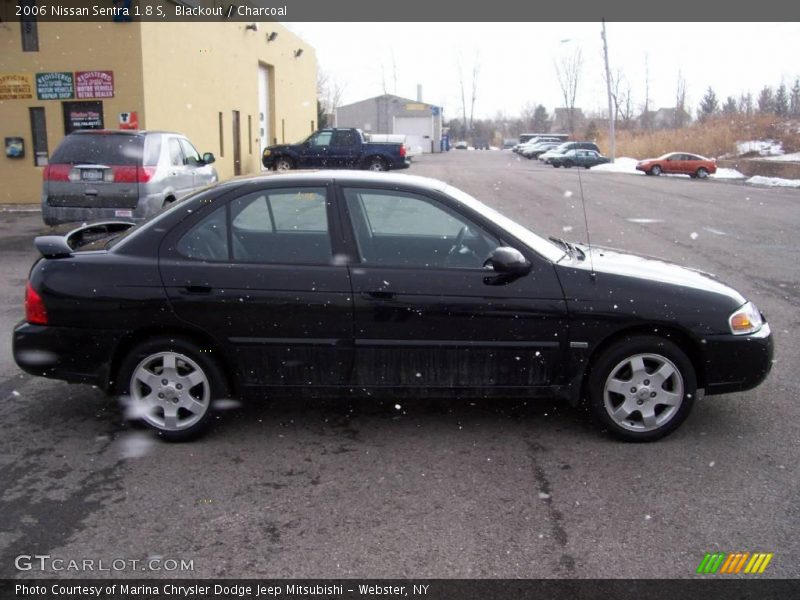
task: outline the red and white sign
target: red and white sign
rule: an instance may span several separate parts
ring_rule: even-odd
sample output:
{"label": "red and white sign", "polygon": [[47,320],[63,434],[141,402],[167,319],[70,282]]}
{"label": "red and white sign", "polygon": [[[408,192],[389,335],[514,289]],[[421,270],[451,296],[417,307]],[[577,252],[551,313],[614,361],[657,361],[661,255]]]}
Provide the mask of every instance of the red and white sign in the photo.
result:
{"label": "red and white sign", "polygon": [[92,98],[110,98],[114,97],[114,82],[113,71],[86,71],[86,72],[75,72],[75,97],[79,99]]}
{"label": "red and white sign", "polygon": [[123,130],[134,130],[138,129],[138,115],[136,111],[132,111],[130,112],[125,112],[119,113],[119,128]]}

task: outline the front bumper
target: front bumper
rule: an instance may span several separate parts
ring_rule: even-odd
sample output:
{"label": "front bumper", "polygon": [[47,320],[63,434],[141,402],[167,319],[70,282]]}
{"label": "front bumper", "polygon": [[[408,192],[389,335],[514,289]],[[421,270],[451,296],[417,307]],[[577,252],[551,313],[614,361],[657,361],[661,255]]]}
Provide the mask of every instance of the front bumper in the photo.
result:
{"label": "front bumper", "polygon": [[22,370],[33,375],[62,380],[72,383],[84,383],[96,385],[105,390],[109,387],[112,357],[122,334],[120,332],[34,325],[22,321],[13,329],[12,350],[15,362]]}
{"label": "front bumper", "polygon": [[761,329],[754,334],[743,336],[726,335],[712,336],[705,339],[703,343],[705,366],[706,395],[711,395],[743,391],[755,388],[765,380],[771,370],[774,352],[774,343],[769,324],[765,322]]}

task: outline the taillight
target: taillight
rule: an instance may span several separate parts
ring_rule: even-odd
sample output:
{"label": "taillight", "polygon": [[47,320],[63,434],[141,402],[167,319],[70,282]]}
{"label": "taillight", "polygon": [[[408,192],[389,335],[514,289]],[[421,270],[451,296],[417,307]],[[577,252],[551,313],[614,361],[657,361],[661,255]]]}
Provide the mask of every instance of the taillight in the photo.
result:
{"label": "taillight", "polygon": [[28,282],[26,287],[25,298],[25,303],[26,321],[31,324],[44,325],[48,325],[48,317],[44,303],[40,295],[35,291],[30,282]]}
{"label": "taillight", "polygon": [[401,145],[400,152],[400,156],[401,158],[406,156],[406,149],[404,145]]}
{"label": "taillight", "polygon": [[126,166],[112,166],[113,176],[114,183],[147,183],[152,178],[156,171],[156,167]]}
{"label": "taillight", "polygon": [[153,166],[147,166],[141,167],[137,167],[137,179],[139,183],[145,183],[149,182],[156,173],[157,167]]}
{"label": "taillight", "polygon": [[69,176],[71,168],[71,165],[55,164],[50,164],[45,167],[43,171],[43,181],[69,181]]}

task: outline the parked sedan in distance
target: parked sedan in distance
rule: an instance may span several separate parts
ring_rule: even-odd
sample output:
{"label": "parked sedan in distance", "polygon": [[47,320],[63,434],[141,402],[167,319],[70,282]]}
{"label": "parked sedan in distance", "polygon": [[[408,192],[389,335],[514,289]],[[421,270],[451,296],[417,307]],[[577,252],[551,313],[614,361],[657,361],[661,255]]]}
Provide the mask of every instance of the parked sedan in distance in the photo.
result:
{"label": "parked sedan in distance", "polygon": [[520,152],[521,155],[529,159],[537,159],[542,154],[560,145],[560,142],[541,142],[534,145],[523,148]]}
{"label": "parked sedan in distance", "polygon": [[663,173],[668,174],[684,174],[694,178],[704,179],[717,171],[716,161],[699,155],[682,152],[672,152],[653,159],[646,159],[637,163],[636,169],[644,172],[648,175],[658,176]]}
{"label": "parked sedan in distance", "polygon": [[594,142],[580,141],[573,141],[569,142],[565,142],[558,146],[540,155],[538,159],[546,164],[550,164],[552,157],[564,154],[569,150],[578,149],[593,150],[599,153],[599,148]]}
{"label": "parked sedan in distance", "polygon": [[148,131],[86,130],[71,133],[64,138],[54,152],[43,172],[43,187],[41,203],[43,219],[46,225],[107,219],[141,221],[154,214],[170,203],[217,181],[217,172],[211,165],[215,160],[214,154],[206,153],[201,156],[189,140],[179,133]]}
{"label": "parked sedan in distance", "polygon": [[762,383],[772,366],[773,342],[768,323],[752,302],[714,278],[674,264],[537,235],[449,184],[426,178],[352,171],[320,171],[236,179],[200,192],[136,227],[116,223],[83,227],[65,236],[41,236],[34,241],[41,255],[31,269],[25,295],[25,318],[13,331],[13,356],[20,367],[31,374],[96,386],[127,399],[131,413],[168,439],[187,439],[208,425],[217,400],[279,394],[492,397],[497,399],[559,397],[573,404],[585,399],[604,428],[625,441],[652,441],[670,433],[687,417],[700,390],[707,396],[750,389]]}
{"label": "parked sedan in distance", "polygon": [[549,163],[556,168],[561,167],[570,168],[574,166],[583,167],[587,169],[600,164],[604,164],[609,162],[608,158],[593,150],[572,149],[562,154],[552,156]]}

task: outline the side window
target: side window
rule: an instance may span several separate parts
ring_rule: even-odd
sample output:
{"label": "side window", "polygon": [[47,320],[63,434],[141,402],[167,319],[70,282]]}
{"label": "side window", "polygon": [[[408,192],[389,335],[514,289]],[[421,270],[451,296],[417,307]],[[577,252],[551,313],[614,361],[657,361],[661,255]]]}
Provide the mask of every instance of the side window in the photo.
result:
{"label": "side window", "polygon": [[347,205],[353,224],[362,261],[368,264],[441,268],[481,268],[489,253],[500,243],[480,228],[445,206],[429,198],[399,191],[360,189],[344,189]]}
{"label": "side window", "polygon": [[304,264],[330,263],[332,255],[330,237],[328,229],[326,190],[322,188],[296,188],[292,189],[264,190],[246,195],[231,202],[231,228],[234,260],[242,262]]}
{"label": "side window", "polygon": [[168,151],[169,153],[170,165],[175,166],[181,166],[184,164],[183,159],[183,154],[181,150],[180,144],[178,138],[170,137],[168,141]]}
{"label": "side window", "polygon": [[310,143],[311,147],[326,147],[330,144],[333,131],[322,131],[317,134],[311,138]]}
{"label": "side window", "polygon": [[198,152],[190,142],[184,138],[180,138],[180,144],[184,158],[184,164],[191,166],[198,166],[201,162],[201,158]]}
{"label": "side window", "polygon": [[351,147],[357,145],[357,136],[355,132],[351,130],[336,130],[333,135],[331,145],[335,147]]}
{"label": "side window", "polygon": [[228,260],[228,242],[225,206],[221,206],[194,226],[179,239],[177,246],[178,253],[187,258],[198,260],[219,262]]}

